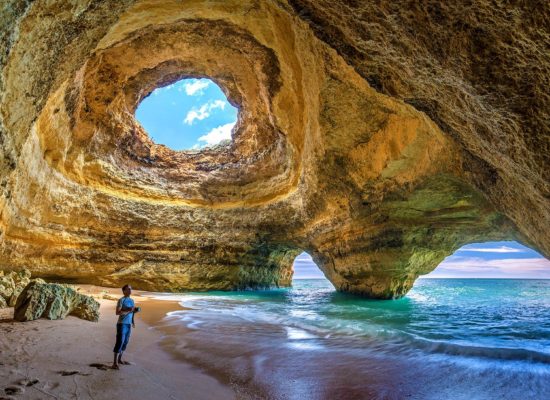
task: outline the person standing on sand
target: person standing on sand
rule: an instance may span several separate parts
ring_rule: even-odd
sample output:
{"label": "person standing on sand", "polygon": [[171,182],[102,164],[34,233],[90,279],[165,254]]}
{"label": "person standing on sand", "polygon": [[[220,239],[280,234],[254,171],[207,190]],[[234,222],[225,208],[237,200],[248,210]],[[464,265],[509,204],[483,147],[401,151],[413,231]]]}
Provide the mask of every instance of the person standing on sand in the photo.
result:
{"label": "person standing on sand", "polygon": [[114,349],[114,359],[112,367],[114,369],[119,369],[119,364],[128,365],[128,362],[122,360],[122,355],[126,348],[130,337],[132,327],[135,328],[134,319],[134,313],[139,311],[139,308],[135,308],[134,300],[130,297],[132,289],[130,285],[127,284],[122,287],[123,297],[119,299],[116,308],[116,315],[118,315],[116,342]]}

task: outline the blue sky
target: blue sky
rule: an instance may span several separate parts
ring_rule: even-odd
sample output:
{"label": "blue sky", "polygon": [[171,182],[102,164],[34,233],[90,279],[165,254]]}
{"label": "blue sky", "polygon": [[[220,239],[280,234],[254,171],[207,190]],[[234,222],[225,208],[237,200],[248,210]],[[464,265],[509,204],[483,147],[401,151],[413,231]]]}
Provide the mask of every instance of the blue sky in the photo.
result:
{"label": "blue sky", "polygon": [[[516,242],[505,241],[501,242],[495,242],[475,243],[464,246],[446,259],[431,273],[422,277],[429,278],[515,278],[550,279],[550,261],[545,258],[535,251]],[[295,271],[294,279],[302,279],[325,278],[307,253],[302,253],[295,259],[294,266]]]}
{"label": "blue sky", "polygon": [[313,261],[311,257],[308,253],[304,252],[297,256],[294,262],[294,274],[293,279],[308,279],[325,278],[324,275]]}
{"label": "blue sky", "polygon": [[[136,111],[136,118],[156,143],[166,145],[175,150],[198,149],[213,145],[225,139],[231,139],[231,130],[236,122],[238,110],[229,103],[220,88],[209,79],[184,79],[162,88],[157,89],[141,102]],[[538,253],[516,242],[497,242],[473,243],[463,247],[447,258],[431,273],[423,276],[429,278],[539,278],[550,279],[550,262]],[[295,279],[325,278],[307,253],[301,253],[294,262]]]}
{"label": "blue sky", "polygon": [[231,139],[231,130],[236,122],[238,110],[229,103],[221,90],[215,83],[208,79],[184,79],[167,86],[156,89],[140,103],[136,111],[136,118],[148,133],[155,143],[165,145],[175,150],[198,149],[217,144],[224,139]]}

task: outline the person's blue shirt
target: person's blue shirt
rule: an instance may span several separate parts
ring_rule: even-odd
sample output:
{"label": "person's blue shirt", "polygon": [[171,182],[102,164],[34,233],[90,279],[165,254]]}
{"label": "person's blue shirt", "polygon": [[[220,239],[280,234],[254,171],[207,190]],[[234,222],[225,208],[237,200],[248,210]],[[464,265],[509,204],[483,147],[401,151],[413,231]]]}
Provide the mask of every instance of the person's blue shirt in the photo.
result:
{"label": "person's blue shirt", "polygon": [[[123,297],[119,299],[117,304],[117,308],[125,309],[130,308],[135,306],[134,301],[134,300],[129,297]],[[132,322],[133,312],[131,312],[124,315],[119,315],[117,324],[126,324],[130,325]]]}

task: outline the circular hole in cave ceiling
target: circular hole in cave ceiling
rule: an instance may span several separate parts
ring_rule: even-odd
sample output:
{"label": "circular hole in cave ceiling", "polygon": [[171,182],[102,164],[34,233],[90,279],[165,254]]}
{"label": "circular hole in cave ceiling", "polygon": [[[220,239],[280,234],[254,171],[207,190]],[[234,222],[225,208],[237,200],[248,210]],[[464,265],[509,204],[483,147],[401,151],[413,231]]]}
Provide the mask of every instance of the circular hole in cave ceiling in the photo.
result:
{"label": "circular hole in cave ceiling", "polygon": [[232,130],[237,121],[238,109],[231,105],[218,85],[211,80],[206,78],[194,79],[182,79],[166,86],[155,89],[138,105],[135,114],[136,118],[156,144],[162,144],[173,150],[200,150],[204,148],[227,144],[232,140]]}

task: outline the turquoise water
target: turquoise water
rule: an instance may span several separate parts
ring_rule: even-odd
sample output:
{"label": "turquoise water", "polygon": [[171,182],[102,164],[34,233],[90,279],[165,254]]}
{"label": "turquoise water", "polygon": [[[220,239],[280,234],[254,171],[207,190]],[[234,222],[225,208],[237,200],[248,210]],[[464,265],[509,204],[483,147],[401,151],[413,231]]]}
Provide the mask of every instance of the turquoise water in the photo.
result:
{"label": "turquoise water", "polygon": [[[446,279],[419,279],[409,294],[400,300],[376,301],[336,292],[327,280],[296,280],[293,288],[265,291],[195,293],[180,296],[181,304],[194,310],[171,312],[166,323],[186,326],[185,341],[178,344],[182,355],[206,368],[232,370],[233,379],[255,384],[265,390],[267,398],[489,398],[550,398],[550,280]],[[340,392],[331,392],[335,382],[347,382]],[[448,392],[443,393],[436,382],[445,382]],[[333,382],[323,389],[319,382]],[[396,378],[401,382],[397,387],[393,382]],[[285,389],[281,392],[281,382],[285,382]],[[405,396],[400,390],[409,390]]]}

